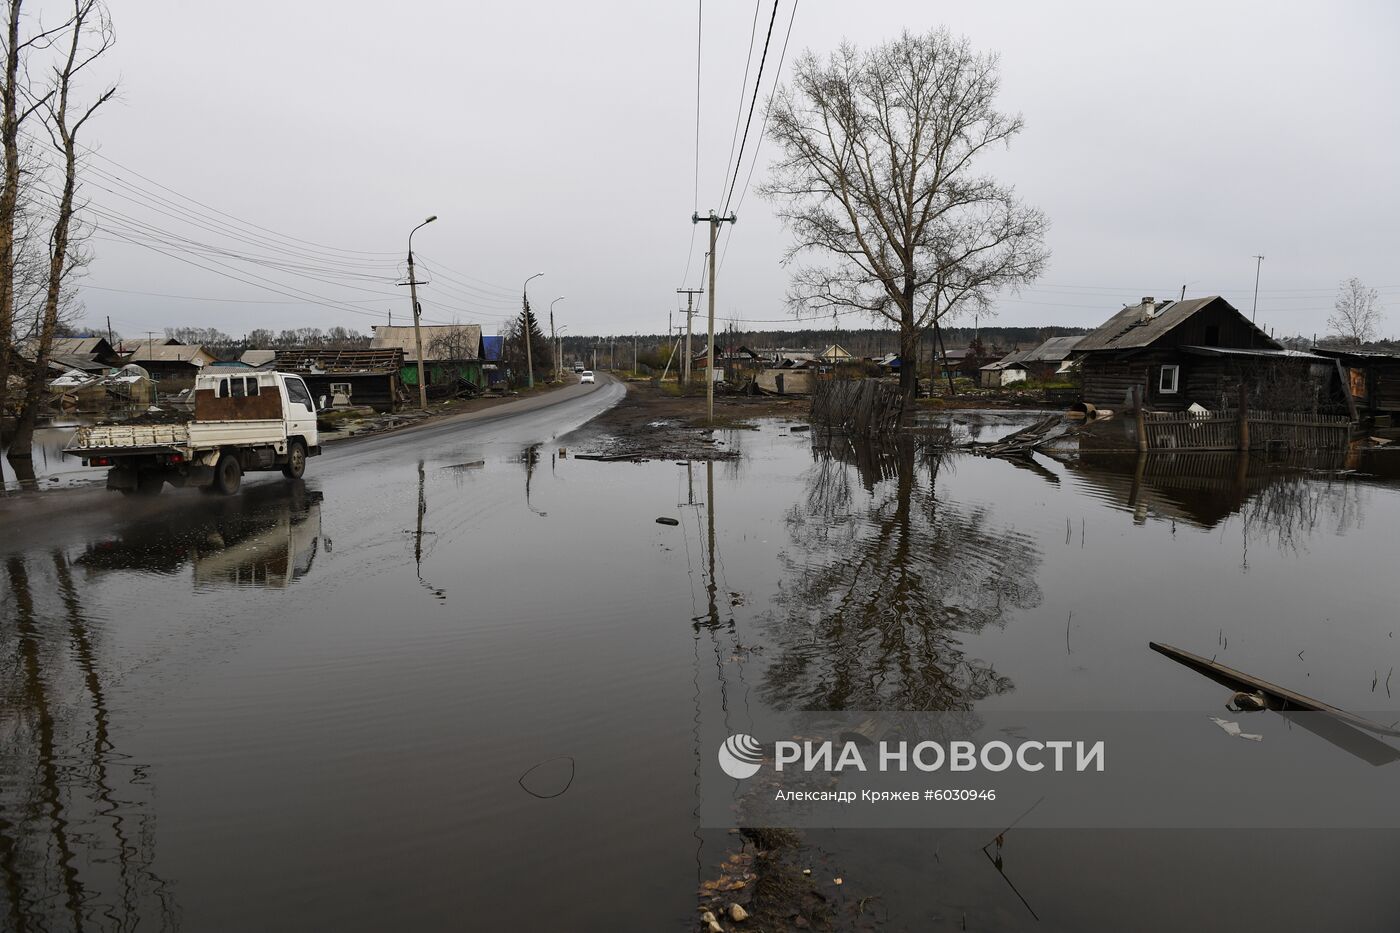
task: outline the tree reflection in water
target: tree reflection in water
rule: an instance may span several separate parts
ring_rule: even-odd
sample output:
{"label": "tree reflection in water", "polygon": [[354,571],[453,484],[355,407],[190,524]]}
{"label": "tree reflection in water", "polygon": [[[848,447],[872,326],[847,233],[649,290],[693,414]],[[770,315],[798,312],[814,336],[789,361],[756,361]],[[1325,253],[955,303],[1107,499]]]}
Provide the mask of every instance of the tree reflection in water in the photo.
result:
{"label": "tree reflection in water", "polygon": [[815,438],[814,464],[808,474],[806,501],[791,508],[786,518],[792,544],[782,557],[786,572],[777,597],[780,611],[771,626],[778,655],[765,674],[765,696],[774,706],[787,709],[839,709],[969,710],[978,699],[1011,691],[1014,685],[987,661],[967,656],[959,636],[1004,624],[1009,612],[1034,608],[1042,598],[1035,577],[1041,557],[1030,537],[994,525],[988,510],[937,498],[936,480],[950,462],[941,449],[907,436],[885,447],[838,437],[826,442]]}
{"label": "tree reflection in water", "polygon": [[175,905],[166,883],[154,873],[154,821],[150,788],[142,767],[116,751],[101,655],[101,634],[86,618],[66,554],[55,550],[46,561],[13,554],[5,560],[7,595],[0,605],[0,921],[5,930],[176,928]]}

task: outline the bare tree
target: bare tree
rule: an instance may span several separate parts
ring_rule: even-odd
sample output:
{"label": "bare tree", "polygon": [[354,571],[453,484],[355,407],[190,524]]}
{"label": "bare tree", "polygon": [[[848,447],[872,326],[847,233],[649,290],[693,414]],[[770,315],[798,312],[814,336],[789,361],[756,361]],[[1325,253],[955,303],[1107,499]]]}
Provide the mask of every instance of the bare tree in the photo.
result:
{"label": "bare tree", "polygon": [[1359,346],[1374,339],[1382,317],[1377,290],[1365,286],[1359,278],[1354,276],[1343,281],[1334,304],[1334,310],[1328,319],[1328,327],[1344,340]]}
{"label": "bare tree", "polygon": [[967,307],[985,314],[997,290],[1033,281],[1049,257],[1042,241],[1047,222],[1041,212],[1018,201],[1012,189],[976,172],[977,157],[990,148],[1007,144],[1022,128],[1021,116],[1004,114],[993,107],[999,84],[997,56],[973,52],[968,43],[940,29],[921,36],[906,32],[894,41],[863,52],[845,43],[824,62],[809,51],[797,62],[792,87],[781,87],[770,108],[769,134],[782,151],[761,194],[781,204],[779,214],[797,237],[784,262],[812,252],[820,264],[797,269],[788,299],[800,313],[860,309],[899,326],[902,388],[911,399],[916,385],[915,361],[920,334]]}
{"label": "bare tree", "polygon": [[45,50],[72,21],[67,21],[53,28],[38,27],[25,35],[23,0],[6,0],[6,19],[3,40],[4,72],[0,79],[0,146],[3,150],[3,178],[0,182],[0,424],[8,408],[9,380],[13,362],[17,299],[26,267],[19,260],[22,255],[22,232],[17,230],[23,214],[22,183],[23,144],[20,133],[23,124],[47,103],[48,95],[29,95],[28,60],[32,52]]}
{"label": "bare tree", "polygon": [[77,188],[78,138],[83,127],[102,105],[115,97],[116,86],[109,86],[85,107],[73,107],[72,97],[79,75],[113,46],[115,39],[107,9],[99,0],[74,0],[65,57],[53,66],[52,87],[41,96],[47,129],[53,146],[62,156],[63,179],[49,244],[47,287],[34,358],[34,367],[26,383],[24,401],[7,457],[13,462],[30,459],[33,428],[45,387],[48,359],[56,326],[65,301],[64,286],[71,273],[86,263],[74,218]]}

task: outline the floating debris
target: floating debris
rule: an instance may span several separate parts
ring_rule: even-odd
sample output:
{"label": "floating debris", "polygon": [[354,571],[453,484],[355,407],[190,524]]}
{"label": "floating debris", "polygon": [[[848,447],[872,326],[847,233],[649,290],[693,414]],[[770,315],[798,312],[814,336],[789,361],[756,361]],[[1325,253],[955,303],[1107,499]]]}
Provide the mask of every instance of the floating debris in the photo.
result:
{"label": "floating debris", "polygon": [[677,519],[669,517],[659,517],[655,519],[656,523],[671,526],[678,526],[679,522]]}

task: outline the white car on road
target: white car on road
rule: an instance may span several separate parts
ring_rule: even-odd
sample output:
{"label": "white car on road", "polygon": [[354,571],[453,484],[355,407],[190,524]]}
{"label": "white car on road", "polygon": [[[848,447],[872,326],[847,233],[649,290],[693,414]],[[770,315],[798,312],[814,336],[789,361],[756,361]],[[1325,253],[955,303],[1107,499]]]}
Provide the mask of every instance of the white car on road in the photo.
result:
{"label": "white car on road", "polygon": [[593,371],[583,371],[580,376],[580,384],[594,384],[596,380]]}

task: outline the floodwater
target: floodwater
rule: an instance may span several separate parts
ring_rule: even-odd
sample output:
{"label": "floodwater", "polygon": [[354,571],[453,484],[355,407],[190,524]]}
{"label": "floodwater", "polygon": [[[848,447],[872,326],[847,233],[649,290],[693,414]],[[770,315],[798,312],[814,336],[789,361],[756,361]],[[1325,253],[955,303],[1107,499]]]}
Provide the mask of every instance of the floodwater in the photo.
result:
{"label": "floodwater", "polygon": [[[256,482],[233,500],[170,492],[154,502],[90,497],[45,519],[0,503],[0,929],[375,930],[695,930],[696,892],[739,839],[697,824],[696,775],[701,731],[737,731],[755,709],[1193,710],[1227,692],[1146,649],[1163,640],[1353,710],[1400,708],[1392,543],[1400,512],[1400,486],[1383,477],[1198,457],[1144,464],[1111,456],[1029,466],[905,445],[888,450],[822,447],[780,422],[720,435],[744,457],[723,463],[577,461],[578,427],[602,402],[589,400],[471,430],[429,430],[346,445],[311,463],[305,482]],[[982,834],[906,830],[804,834],[813,864],[846,880],[834,897],[865,900],[861,920],[888,930],[1394,929],[1400,917],[1397,832],[1008,832],[994,862]],[[954,432],[1008,430],[964,417]],[[1202,742],[1202,779],[1211,780],[1213,746]]]}

